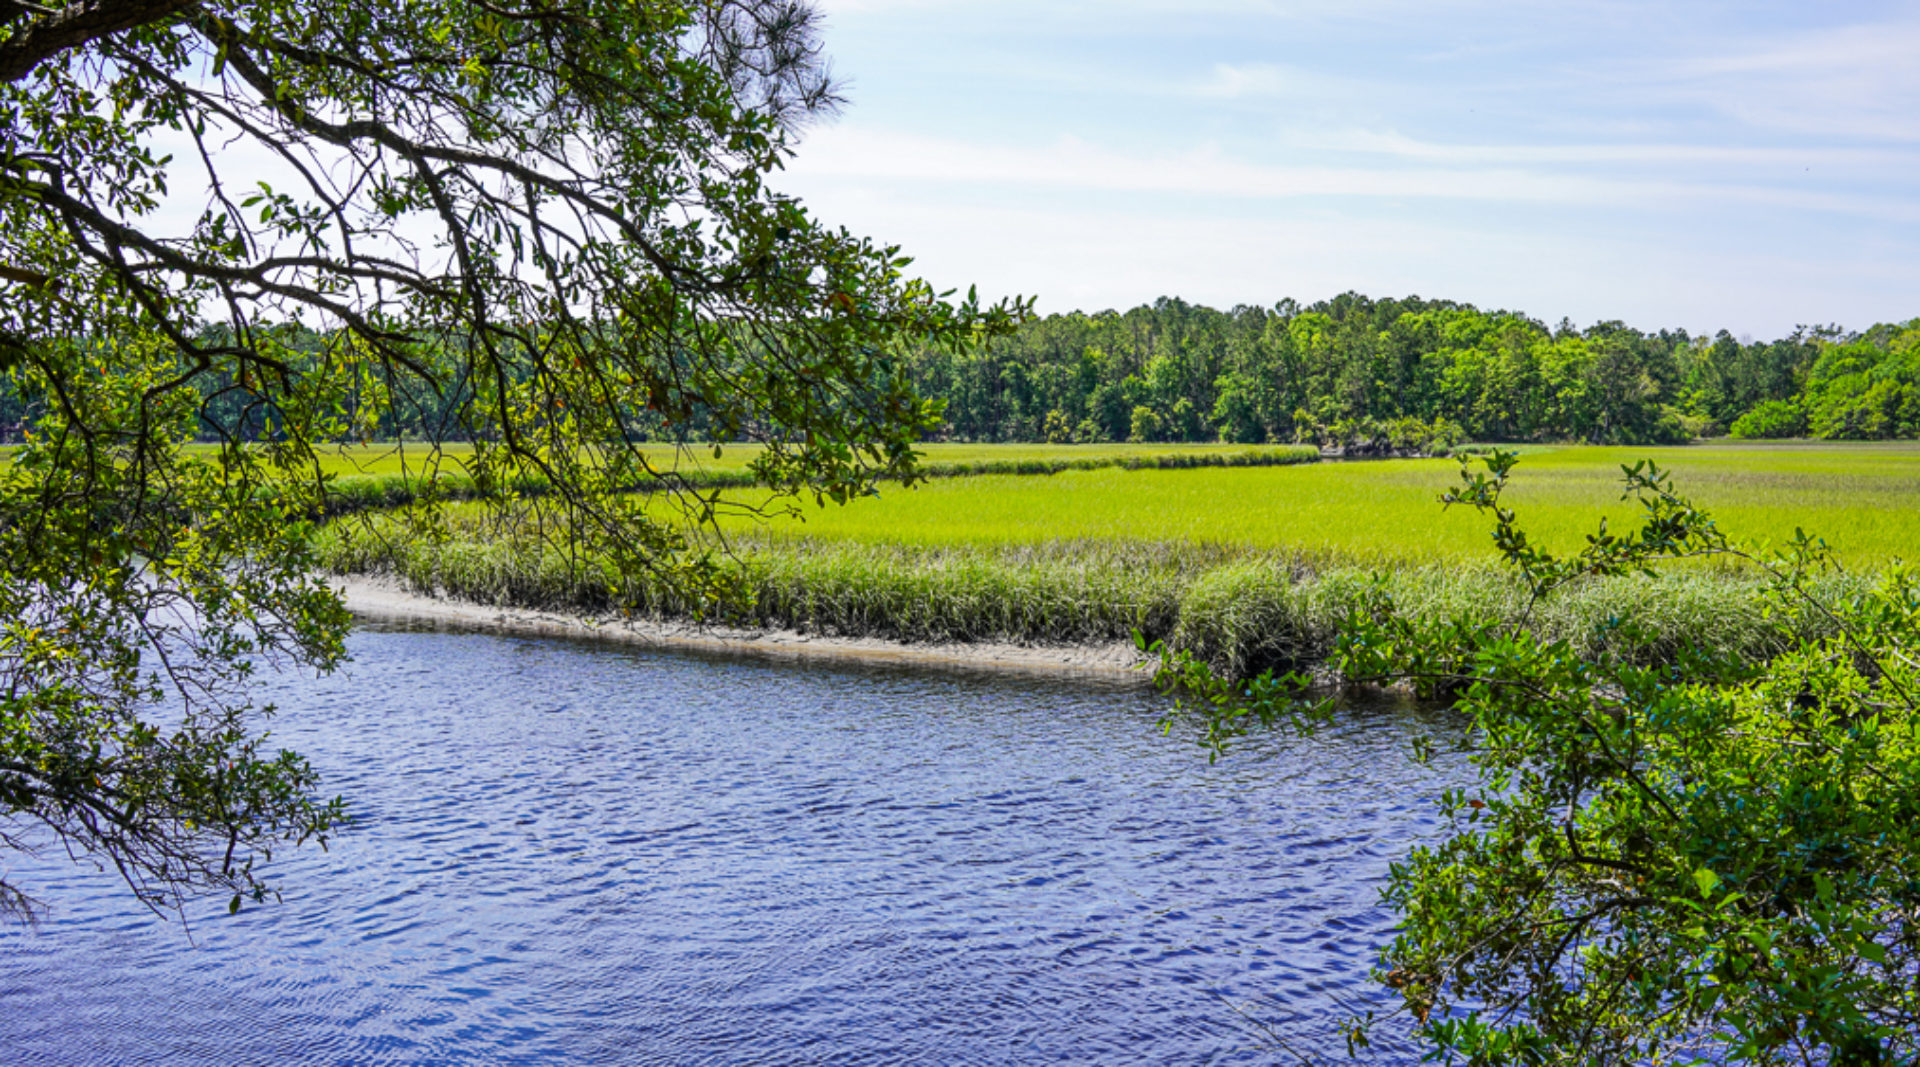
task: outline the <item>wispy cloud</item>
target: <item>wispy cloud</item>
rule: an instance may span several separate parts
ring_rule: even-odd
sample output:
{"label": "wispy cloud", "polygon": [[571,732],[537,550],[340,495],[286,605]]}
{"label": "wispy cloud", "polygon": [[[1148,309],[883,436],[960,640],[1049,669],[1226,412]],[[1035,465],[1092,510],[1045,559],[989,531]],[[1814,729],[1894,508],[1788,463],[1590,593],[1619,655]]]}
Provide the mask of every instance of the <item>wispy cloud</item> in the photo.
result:
{"label": "wispy cloud", "polygon": [[1676,99],[1697,102],[1759,131],[1812,137],[1830,143],[1836,138],[1903,143],[1920,141],[1920,21],[1896,21],[1747,37],[1681,61],[1640,70],[1645,92],[1670,94]]}
{"label": "wispy cloud", "polygon": [[1628,193],[1617,183],[1506,170],[1367,169],[1320,166],[1265,166],[1240,161],[1211,148],[1164,155],[1127,154],[1066,137],[1047,147],[1030,148],[959,141],[842,125],[812,136],[792,169],[796,174],[959,183],[995,183],[1089,190],[1261,198],[1335,196],[1410,197],[1594,202]]}
{"label": "wispy cloud", "polygon": [[[1907,223],[1920,222],[1920,203],[1907,199],[1711,181],[1698,182],[1519,166],[1529,153],[1486,149],[1478,162],[1499,161],[1517,165],[1403,166],[1265,165],[1238,159],[1211,146],[1167,155],[1120,152],[1068,137],[1040,148],[969,142],[845,125],[819,131],[810,139],[790,171],[802,177],[1047,187],[1055,189],[1261,199],[1340,198],[1411,200],[1428,199],[1653,208],[1711,200],[1854,214]],[[1472,165],[1478,150],[1435,150],[1430,158]],[[1356,144],[1378,143],[1400,148],[1410,158],[1421,158],[1419,142],[1357,140]],[[1653,146],[1628,146],[1647,159],[1658,155]],[[1533,162],[1552,161],[1553,151],[1543,149]],[[1591,148],[1567,150],[1573,157],[1601,150]]]}
{"label": "wispy cloud", "polygon": [[[1678,4],[1660,0],[830,0],[829,48],[856,83],[855,107],[840,125],[813,131],[792,165],[788,186],[850,225],[899,241],[928,261],[967,265],[955,278],[1100,307],[1170,293],[1217,301],[1327,292],[1348,285],[1374,292],[1422,291],[1549,313],[1658,314],[1654,320],[1768,331],[1781,322],[1911,318],[1920,284],[1920,28],[1920,0],[1819,4]],[[1125,234],[1140,236],[1144,259],[1124,255]],[[1705,318],[1671,313],[1690,305],[1718,310]]]}
{"label": "wispy cloud", "polygon": [[1783,334],[1804,321],[1882,321],[1920,286],[1920,263],[1894,245],[1835,264],[1810,257],[1794,244],[1755,248],[1751,242],[1651,245],[1635,231],[1585,233],[1573,241],[1565,230],[1337,211],[1245,216],[1188,212],[1176,204],[1157,214],[1095,203],[1043,210],[1019,203],[942,202],[935,211],[919,190],[849,184],[817,187],[808,202],[829,219],[861,218],[920,257],[913,269],[948,287],[978,282],[987,295],[1039,294],[1043,311],[1128,307],[1170,294],[1219,307],[1270,303],[1284,296],[1313,301],[1345,291],[1458,298],[1487,307],[1513,308],[1552,321],[1564,315],[1583,323],[1619,317],[1643,326],[1746,330],[1764,336]]}
{"label": "wispy cloud", "polygon": [[1186,87],[1185,91],[1201,99],[1232,100],[1265,100],[1306,99],[1316,101],[1349,101],[1378,95],[1372,83],[1357,79],[1325,74],[1296,65],[1268,63],[1233,64],[1222,63],[1215,65],[1207,77]]}
{"label": "wispy cloud", "polygon": [[1799,167],[1816,162],[1823,168],[1867,168],[1911,175],[1920,164],[1920,147],[1842,148],[1801,144],[1759,146],[1637,142],[1541,144],[1453,144],[1418,139],[1395,132],[1356,130],[1314,135],[1301,141],[1304,147],[1458,165],[1625,164]]}

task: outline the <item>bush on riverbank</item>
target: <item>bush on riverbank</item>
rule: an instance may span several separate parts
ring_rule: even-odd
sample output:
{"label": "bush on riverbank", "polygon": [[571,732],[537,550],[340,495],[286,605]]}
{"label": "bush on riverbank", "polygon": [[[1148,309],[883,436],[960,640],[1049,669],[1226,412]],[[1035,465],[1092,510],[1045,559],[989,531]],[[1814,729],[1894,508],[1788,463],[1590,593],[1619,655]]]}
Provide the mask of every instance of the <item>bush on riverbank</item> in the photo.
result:
{"label": "bush on riverbank", "polygon": [[[1432,1061],[1516,1067],[1553,1063],[1911,1064],[1920,1059],[1920,944],[1912,921],[1920,909],[1920,660],[1920,584],[1903,565],[1839,594],[1827,545],[1805,534],[1776,556],[1740,548],[1652,462],[1625,469],[1626,492],[1642,507],[1642,524],[1623,535],[1601,525],[1578,553],[1554,554],[1532,541],[1504,500],[1517,456],[1497,452],[1444,498],[1494,520],[1496,543],[1533,604],[1583,598],[1597,574],[1639,579],[1645,598],[1672,587],[1642,577],[1677,560],[1741,561],[1750,587],[1680,634],[1687,642],[1661,670],[1557,640],[1526,616],[1489,626],[1457,619],[1353,618],[1333,657],[1347,678],[1453,695],[1453,708],[1470,722],[1475,783],[1440,794],[1449,832],[1392,865],[1381,900],[1395,912],[1396,935],[1373,974],[1400,996]],[[1216,743],[1253,723],[1301,718],[1262,686],[1214,685],[1216,698],[1196,707]],[[1767,658],[1713,647],[1734,607],[1789,643]],[[1366,1047],[1374,1014],[1348,1022],[1349,1045]]]}
{"label": "bush on riverbank", "polygon": [[[1313,572],[1269,559],[1250,559],[1205,572],[1185,590],[1168,645],[1206,662],[1212,669],[1236,677],[1308,667],[1326,658],[1336,643],[1343,621],[1354,611],[1376,611],[1391,603],[1395,612],[1422,620],[1456,619],[1493,625],[1520,618],[1528,607],[1528,590],[1508,571],[1490,566],[1427,566],[1380,573],[1345,567]],[[1727,655],[1769,659],[1811,636],[1809,619],[1790,626],[1768,615],[1758,594],[1765,581],[1751,572],[1700,569],[1650,578],[1634,575],[1577,582],[1552,601],[1534,605],[1532,630],[1544,640],[1566,640],[1578,656],[1617,652],[1644,663],[1667,663],[1687,645]],[[1864,582],[1837,574],[1820,583],[1822,597],[1835,598],[1864,588]]]}

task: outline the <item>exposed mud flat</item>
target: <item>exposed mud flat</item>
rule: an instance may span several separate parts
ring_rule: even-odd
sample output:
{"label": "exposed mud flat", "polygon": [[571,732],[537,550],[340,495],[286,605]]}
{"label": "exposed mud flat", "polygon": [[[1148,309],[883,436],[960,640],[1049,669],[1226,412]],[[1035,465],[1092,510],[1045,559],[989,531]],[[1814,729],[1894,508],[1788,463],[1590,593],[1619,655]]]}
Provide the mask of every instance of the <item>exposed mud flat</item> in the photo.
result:
{"label": "exposed mud flat", "polygon": [[910,643],[779,630],[752,630],[604,616],[586,616],[492,605],[420,595],[389,578],[348,577],[334,580],[350,611],[363,618],[619,642],[645,646],[692,649],[776,658],[815,659],[1079,677],[1109,685],[1149,686],[1152,660],[1126,641],[1095,645],[1032,645],[986,642]]}

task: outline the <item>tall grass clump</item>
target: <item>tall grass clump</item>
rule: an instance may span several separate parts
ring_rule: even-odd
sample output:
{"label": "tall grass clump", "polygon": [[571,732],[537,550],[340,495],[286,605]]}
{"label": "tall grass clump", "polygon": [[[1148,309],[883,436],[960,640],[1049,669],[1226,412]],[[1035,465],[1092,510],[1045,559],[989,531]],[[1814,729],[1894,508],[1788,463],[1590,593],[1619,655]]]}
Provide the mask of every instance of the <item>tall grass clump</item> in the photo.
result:
{"label": "tall grass clump", "polygon": [[629,615],[662,620],[706,619],[744,626],[915,642],[1001,641],[1060,644],[1126,640],[1135,630],[1160,636],[1173,632],[1185,586],[1220,558],[1216,552],[1190,546],[1111,544],[1010,547],[1003,551],[922,548],[788,539],[738,546],[724,597],[716,602],[691,601],[678,585],[645,575],[620,575],[598,558],[570,556],[536,543],[456,536],[438,544],[406,539],[377,524],[354,531],[338,525],[323,531],[316,545],[323,564],[337,574],[389,574],[416,592],[502,606]]}
{"label": "tall grass clump", "polygon": [[[1765,660],[1824,633],[1818,612],[1784,621],[1764,611],[1764,578],[1752,572],[1699,568],[1650,578],[1640,575],[1586,579],[1571,585],[1550,601],[1536,603],[1509,570],[1490,565],[1428,566],[1379,571],[1346,566],[1313,571],[1282,560],[1249,559],[1210,570],[1187,587],[1168,644],[1235,678],[1312,667],[1330,655],[1344,622],[1355,612],[1373,615],[1388,610],[1422,620],[1457,620],[1490,626],[1523,620],[1545,642],[1565,640],[1576,655],[1588,658],[1605,654],[1648,665],[1670,662],[1686,647]],[[1808,590],[1823,603],[1838,603],[1872,584],[1864,577],[1837,573],[1818,579]]]}
{"label": "tall grass clump", "polygon": [[[1566,641],[1582,656],[1608,651],[1647,665],[1668,662],[1687,644],[1764,660],[1807,636],[1760,612],[1756,575],[1698,568],[1652,579],[1637,575],[1577,582],[1551,601],[1534,604],[1510,574],[1491,565],[1425,565],[1381,571],[1365,566],[1202,543],[1093,541],[1038,545],[926,547],[768,536],[733,546],[734,558],[721,598],[706,601],[651,575],[622,575],[600,558],[565,554],[537,543],[490,539],[468,530],[436,545],[334,526],[320,535],[320,557],[335,573],[391,574],[416,592],[493,605],[676,621],[698,620],[744,627],[913,642],[1001,642],[1056,645],[1122,641],[1136,633],[1201,659],[1221,673],[1245,678],[1265,670],[1309,668],[1326,658],[1351,613],[1392,610],[1412,617],[1502,623],[1524,618],[1541,638]],[[1834,574],[1814,591],[1835,599],[1862,586],[1862,580]],[[1818,615],[1807,615],[1799,629],[1818,626]]]}

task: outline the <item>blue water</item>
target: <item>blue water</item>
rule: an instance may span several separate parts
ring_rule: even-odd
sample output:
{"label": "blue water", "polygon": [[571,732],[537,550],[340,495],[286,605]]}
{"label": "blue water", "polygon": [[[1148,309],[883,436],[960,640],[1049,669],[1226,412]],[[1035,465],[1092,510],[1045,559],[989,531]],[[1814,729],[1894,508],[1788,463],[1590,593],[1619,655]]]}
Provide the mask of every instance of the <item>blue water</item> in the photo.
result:
{"label": "blue water", "polygon": [[[1155,729],[1162,702],[1136,690],[947,672],[792,665],[470,633],[363,630],[352,639],[355,664],[332,679],[274,679],[275,737],[307,755],[360,817],[326,852],[303,848],[273,866],[285,900],[225,916],[224,901],[205,901],[184,928],[141,911],[116,880],[57,856],[2,857],[15,881],[55,908],[38,929],[0,928],[0,1062],[27,1064],[1206,1064],[1296,1062],[1296,1053],[1344,1054],[1335,1026],[1355,1008],[1389,1006],[1364,977],[1391,924],[1375,900],[1387,863],[1439,828],[1432,800],[1462,769],[1447,759],[1424,769],[1406,758],[1414,734],[1451,735],[1448,719],[1405,707],[1354,708],[1317,737],[1265,736],[1210,766],[1200,749]],[[1391,1041],[1375,1063],[1415,1058]]]}

